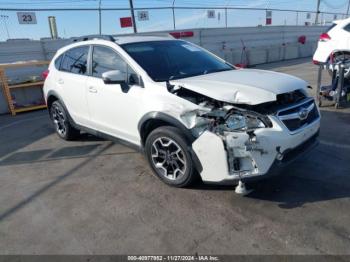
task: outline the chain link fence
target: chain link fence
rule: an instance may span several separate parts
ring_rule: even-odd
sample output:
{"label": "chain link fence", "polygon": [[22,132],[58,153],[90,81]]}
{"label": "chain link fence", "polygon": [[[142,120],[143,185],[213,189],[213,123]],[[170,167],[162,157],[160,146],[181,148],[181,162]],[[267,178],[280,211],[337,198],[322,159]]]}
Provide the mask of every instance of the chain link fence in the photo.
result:
{"label": "chain link fence", "polygon": [[[147,32],[163,30],[176,30],[204,28],[246,27],[265,26],[278,26],[285,25],[289,26],[324,25],[330,24],[334,20],[343,19],[349,16],[345,13],[320,12],[317,16],[316,12],[301,10],[268,9],[256,8],[214,7],[176,7],[159,7],[135,8],[134,13],[138,32]],[[80,9],[72,8],[40,9],[16,9],[14,8],[0,9],[0,41],[17,38],[34,39],[44,38],[50,36],[48,21],[48,16],[55,16],[58,30],[58,34],[60,38],[66,38],[83,35],[94,34],[99,34],[101,29],[101,34],[116,34],[133,33],[133,27],[121,27],[120,18],[132,16],[129,8],[84,8]],[[36,16],[37,24],[19,24],[17,14],[17,12],[30,12],[35,12]]]}

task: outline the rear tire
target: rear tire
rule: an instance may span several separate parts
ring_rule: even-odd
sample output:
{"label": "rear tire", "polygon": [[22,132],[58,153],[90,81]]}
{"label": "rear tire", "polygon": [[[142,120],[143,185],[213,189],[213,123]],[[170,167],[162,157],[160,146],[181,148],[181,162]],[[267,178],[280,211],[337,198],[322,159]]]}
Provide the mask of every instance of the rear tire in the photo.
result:
{"label": "rear tire", "polygon": [[186,141],[185,137],[179,129],[171,126],[163,126],[165,127],[160,127],[152,131],[146,139],[145,150],[146,157],[154,173],[166,184],[176,187],[185,187],[191,185],[195,181],[198,176],[195,170],[189,149],[190,143]]}
{"label": "rear tire", "polygon": [[80,131],[72,126],[70,122],[69,121],[68,114],[60,102],[58,100],[53,102],[50,108],[50,116],[52,121],[55,128],[56,134],[61,138],[65,140],[73,140],[79,136],[80,135]]}

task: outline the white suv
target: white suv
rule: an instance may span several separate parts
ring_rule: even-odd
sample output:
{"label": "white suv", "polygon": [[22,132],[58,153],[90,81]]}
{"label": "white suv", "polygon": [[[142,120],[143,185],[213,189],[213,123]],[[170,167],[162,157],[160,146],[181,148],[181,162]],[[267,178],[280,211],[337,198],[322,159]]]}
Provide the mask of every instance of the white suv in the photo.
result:
{"label": "white suv", "polygon": [[196,45],[169,37],[153,36],[127,36],[117,37],[105,36],[100,39],[88,37],[60,49],[54,57],[49,67],[44,87],[44,91],[49,111],[57,133],[62,138],[68,140],[77,136],[81,130],[97,135],[120,140],[141,149],[144,153],[155,174],[168,184],[180,187],[189,185],[197,177],[208,183],[235,183],[240,180],[263,177],[276,167],[287,164],[297,156],[316,145],[320,122],[320,115],[313,99],[306,94],[307,83],[295,77],[280,73],[249,69],[237,69],[220,58]]}
{"label": "white suv", "polygon": [[[349,60],[350,56],[350,18],[346,18],[348,19],[334,21],[332,25],[323,33],[320,36],[318,44],[317,49],[314,54],[313,59],[314,64],[323,64],[327,65],[331,73],[335,67],[336,70],[336,63],[340,60]],[[345,68],[345,77],[348,78],[350,77],[350,68]]]}

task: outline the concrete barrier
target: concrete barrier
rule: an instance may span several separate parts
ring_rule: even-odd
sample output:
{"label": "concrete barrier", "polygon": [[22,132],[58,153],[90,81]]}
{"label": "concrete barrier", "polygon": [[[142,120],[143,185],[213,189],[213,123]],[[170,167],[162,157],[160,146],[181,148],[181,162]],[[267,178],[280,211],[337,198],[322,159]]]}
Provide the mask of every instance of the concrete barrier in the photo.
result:
{"label": "concrete barrier", "polygon": [[[242,63],[252,65],[310,56],[311,56],[316,48],[317,41],[320,33],[324,31],[325,27],[319,26],[270,26],[266,27],[217,28],[178,30],[176,31],[194,31],[194,36],[183,39],[201,46],[211,51],[226,60],[230,63],[235,64]],[[33,40],[21,41],[0,42],[0,63],[5,63],[18,61],[37,60],[50,60],[59,48],[72,41],[68,39],[62,39],[58,40],[47,40],[37,41]],[[9,77],[15,80],[19,80],[23,77],[30,75],[40,75],[44,68],[33,68],[31,69],[20,69],[14,72],[9,72]],[[18,100],[22,97],[26,98],[31,102],[36,96],[31,89],[17,91]],[[4,102],[2,91],[0,94],[0,113],[7,113],[7,106]],[[302,35],[306,35],[306,43],[303,45],[298,43],[298,37]],[[153,34],[164,33],[168,32],[160,31]],[[244,46],[247,52],[242,52]],[[149,33],[140,33],[143,34],[151,34]]]}
{"label": "concrete barrier", "polygon": [[295,59],[299,57],[299,48],[298,44],[288,44],[284,46],[284,60]]}
{"label": "concrete barrier", "polygon": [[314,43],[307,43],[303,44],[299,44],[299,57],[307,57],[314,53],[314,45],[315,47]]}
{"label": "concrete barrier", "polygon": [[267,63],[276,62],[282,60],[281,47],[279,46],[270,46],[266,48],[267,52]]}
{"label": "concrete barrier", "polygon": [[253,65],[262,64],[267,62],[267,49],[265,48],[252,48],[247,50],[249,65]]}

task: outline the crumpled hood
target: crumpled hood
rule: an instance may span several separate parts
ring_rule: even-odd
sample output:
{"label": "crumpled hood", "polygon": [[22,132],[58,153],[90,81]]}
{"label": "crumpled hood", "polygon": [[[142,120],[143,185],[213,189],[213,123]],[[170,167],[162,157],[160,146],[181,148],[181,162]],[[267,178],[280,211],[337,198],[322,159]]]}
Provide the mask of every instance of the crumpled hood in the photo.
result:
{"label": "crumpled hood", "polygon": [[250,69],[240,69],[238,70],[226,71],[176,80],[169,81],[173,85],[178,85],[198,93],[217,100],[230,103],[243,104],[248,104],[253,105],[277,100],[275,95],[291,92],[298,89],[303,89],[307,87],[307,83],[303,80],[290,75],[270,71]]}

